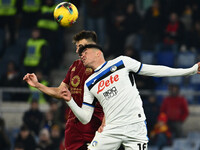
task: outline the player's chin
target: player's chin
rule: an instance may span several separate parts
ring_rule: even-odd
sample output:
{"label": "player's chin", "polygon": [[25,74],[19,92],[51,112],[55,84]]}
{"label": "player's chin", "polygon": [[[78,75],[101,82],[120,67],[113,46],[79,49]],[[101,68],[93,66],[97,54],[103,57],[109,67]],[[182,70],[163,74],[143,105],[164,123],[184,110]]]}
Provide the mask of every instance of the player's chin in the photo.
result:
{"label": "player's chin", "polygon": [[86,67],[88,67],[88,63],[85,61],[83,61],[83,65]]}

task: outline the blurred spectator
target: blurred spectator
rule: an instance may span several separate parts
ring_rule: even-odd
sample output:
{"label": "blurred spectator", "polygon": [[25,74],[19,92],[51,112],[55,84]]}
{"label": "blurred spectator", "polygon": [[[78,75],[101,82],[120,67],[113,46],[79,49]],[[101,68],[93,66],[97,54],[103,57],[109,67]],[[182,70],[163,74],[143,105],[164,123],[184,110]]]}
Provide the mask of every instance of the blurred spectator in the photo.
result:
{"label": "blurred spectator", "polygon": [[50,132],[51,136],[53,150],[59,150],[59,148],[63,138],[61,135],[61,131],[59,126],[57,125],[53,125],[55,126],[52,126],[51,130],[51,134]]}
{"label": "blurred spectator", "polygon": [[8,33],[3,35],[5,35],[4,38],[6,43],[6,47],[7,46],[11,44],[14,44],[15,40],[16,26],[16,15],[18,11],[17,4],[17,0],[11,0],[9,1],[5,0],[1,0],[0,5],[0,28],[4,30],[4,32],[6,32]]}
{"label": "blurred spectator", "polygon": [[143,45],[143,49],[149,49],[153,50],[156,43],[158,43],[160,41],[162,30],[163,32],[164,24],[165,20],[164,19],[160,6],[159,0],[154,0],[154,1],[151,7],[146,10],[143,20],[143,39],[142,41]]}
{"label": "blurred spectator", "polygon": [[60,130],[64,130],[65,128],[65,119],[63,114],[64,112],[63,113],[60,105],[62,104],[57,100],[56,99],[52,99],[50,103],[50,107],[49,110],[52,114],[53,116],[53,120],[54,120],[53,122],[59,126]]}
{"label": "blurred spectator", "polygon": [[[30,102],[32,99],[38,100],[39,104],[43,104],[47,102],[49,102],[50,98],[51,97],[41,92],[37,89],[29,85],[29,89],[31,90],[31,93],[28,101]],[[49,83],[45,78],[42,72],[43,71],[37,70],[35,73],[35,74],[37,77],[39,82],[44,85],[47,86],[49,86]]]}
{"label": "blurred spectator", "polygon": [[[24,87],[27,85],[23,83],[21,79],[22,79],[22,74],[20,69],[19,69],[14,61],[9,61],[7,64],[6,72],[4,73],[3,74],[1,78],[0,79],[0,87]],[[6,100],[23,100],[27,99],[27,95],[29,94],[20,93],[6,92],[4,92],[3,95],[3,99]]]}
{"label": "blurred spectator", "polygon": [[51,111],[47,111],[45,114],[44,124],[43,128],[45,128],[49,130],[50,131],[53,125],[57,124],[55,123],[53,113]]}
{"label": "blurred spectator", "polygon": [[161,10],[163,11],[165,15],[163,16],[167,17],[171,12],[174,12],[179,15],[183,12],[186,1],[189,2],[188,0],[159,0],[161,5]]}
{"label": "blurred spectator", "polygon": [[154,77],[147,76],[135,75],[137,88],[140,90],[154,90],[156,86],[156,84],[153,78]]}
{"label": "blurred spectator", "polygon": [[4,87],[20,87],[21,84],[22,86],[22,79],[21,81],[22,76],[18,67],[17,67],[15,62],[13,61],[9,61],[7,65],[6,71],[2,76],[0,83],[1,83],[0,85]]}
{"label": "blurred spectator", "polygon": [[96,32],[98,36],[98,43],[103,47],[104,47],[106,35],[106,22],[105,18],[108,6],[111,0],[84,0],[85,12],[85,29],[88,30],[92,30]]}
{"label": "blurred spectator", "polygon": [[63,32],[60,32],[59,24],[55,21],[53,16],[53,12],[56,6],[54,0],[43,0],[43,3],[41,7],[41,12],[39,18],[38,17],[37,27],[40,29],[42,38],[46,39],[48,41],[49,47],[49,57],[52,58],[48,60],[50,63],[52,67],[57,67],[62,57],[63,51]]}
{"label": "blurred spectator", "polygon": [[128,47],[126,47],[124,51],[124,55],[127,56],[128,56],[139,61],[140,61],[140,56],[138,52],[137,50],[136,52],[136,49],[130,46]]}
{"label": "blurred spectator", "polygon": [[156,96],[154,95],[150,95],[147,99],[143,101],[144,105],[144,110],[146,117],[148,131],[148,135],[150,135],[150,133],[152,130],[157,121],[158,116],[160,111],[160,107],[157,102]]}
{"label": "blurred spectator", "polygon": [[42,71],[47,74],[48,74],[49,68],[48,70],[48,66],[49,50],[48,45],[46,40],[41,38],[40,34],[41,34],[39,29],[35,28],[32,31],[31,36],[27,42],[26,45],[25,55],[23,59],[23,63],[26,70],[26,72],[34,72],[38,69],[44,70]]}
{"label": "blurred spectator", "polygon": [[125,20],[126,16],[124,10],[126,7],[126,3],[125,3],[121,1],[117,1],[113,3],[114,5],[112,11],[111,9],[110,22],[108,27],[109,39],[109,50],[107,55],[115,57],[120,55],[123,54],[124,44],[125,46],[125,40],[127,36],[125,28]]}
{"label": "blurred spectator", "polygon": [[0,149],[3,150],[10,150],[11,144],[9,139],[6,133],[5,128],[5,122],[3,118],[0,118]]}
{"label": "blurred spectator", "polygon": [[193,23],[200,20],[200,1],[198,0],[194,0],[192,4],[191,3],[193,12],[192,14],[192,17]]}
{"label": "blurred spectator", "polygon": [[39,109],[39,107],[38,100],[33,99],[31,102],[30,107],[30,109],[25,112],[23,116],[23,120],[24,124],[26,124],[30,130],[30,131],[34,132],[34,133],[37,137],[42,126],[44,117],[43,118],[43,114]]}
{"label": "blurred spectator", "polygon": [[164,113],[160,113],[158,117],[157,122],[154,127],[150,134],[150,140],[151,138],[150,143],[151,143],[159,148],[159,150],[163,149],[161,148],[168,145],[171,143],[171,133],[167,124],[167,115]]}
{"label": "blurred spectator", "polygon": [[41,1],[43,0],[21,0],[21,6],[22,4],[21,9],[22,9],[21,24],[21,28],[26,29],[30,29],[36,26],[36,23],[39,17],[39,14],[41,6]]}
{"label": "blurred spectator", "polygon": [[35,150],[36,144],[36,142],[33,135],[32,135],[30,131],[26,125],[22,125],[20,129],[19,135],[17,137],[15,141],[15,145],[22,144],[24,150]]}
{"label": "blurred spectator", "polygon": [[54,150],[52,146],[52,143],[50,138],[50,134],[48,130],[49,129],[43,128],[40,132],[39,137],[39,141],[38,145],[37,145],[35,150]]}
{"label": "blurred spectator", "polygon": [[193,11],[191,6],[190,5],[186,5],[184,10],[182,14],[181,15],[180,19],[181,21],[184,25],[186,31],[187,31],[191,30],[193,21],[192,22],[192,17]]}
{"label": "blurred spectator", "polygon": [[142,15],[144,14],[147,9],[151,6],[152,6],[152,4],[154,0],[135,0],[135,2],[138,8],[138,12]]}
{"label": "blurred spectator", "polygon": [[37,23],[37,27],[42,29],[46,29],[47,31],[45,33],[47,32],[48,35],[48,32],[53,31],[54,31],[58,30],[59,26],[57,22],[53,19],[53,12],[56,6],[54,2],[54,0],[44,0],[44,4],[41,7],[41,13]]}
{"label": "blurred spectator", "polygon": [[185,121],[188,116],[189,112],[188,110],[188,106],[187,102],[185,98],[179,95],[179,86],[174,84],[171,84],[169,87],[169,96],[165,97],[161,105],[160,113],[161,112],[162,112],[166,114],[168,119],[168,124],[173,136],[173,137],[177,138],[182,136],[183,131],[182,130],[182,125],[184,121]]}
{"label": "blurred spectator", "polygon": [[172,51],[177,52],[179,47],[180,46],[182,45],[184,40],[184,36],[185,30],[183,25],[180,21],[179,19],[180,19],[178,15],[177,14],[173,12],[174,13],[171,13],[169,17],[169,21],[166,26],[164,31],[163,38],[163,43],[162,41],[160,45],[158,45],[157,50],[174,50]]}
{"label": "blurred spectator", "polygon": [[192,50],[196,51],[200,49],[200,21],[196,21],[198,22],[195,22],[193,27],[190,31],[186,37],[185,43],[184,41],[186,48],[185,46],[186,50]]}
{"label": "blurred spectator", "polygon": [[[140,90],[144,91],[149,90],[151,91],[155,89],[156,85],[155,81],[154,81],[153,77],[149,76],[143,76],[136,74],[135,75],[135,82],[139,91],[142,91]],[[147,100],[148,98],[148,96],[147,95],[143,95],[141,92],[141,96],[143,100]]]}
{"label": "blurred spectator", "polygon": [[141,17],[138,13],[136,9],[135,3],[132,1],[128,2],[128,3],[126,7],[126,11],[125,14],[126,12],[125,25],[125,31],[127,34],[126,42],[125,43],[125,47],[131,46],[135,48],[137,50],[139,50],[141,47],[141,41],[139,36],[142,23],[141,21]]}

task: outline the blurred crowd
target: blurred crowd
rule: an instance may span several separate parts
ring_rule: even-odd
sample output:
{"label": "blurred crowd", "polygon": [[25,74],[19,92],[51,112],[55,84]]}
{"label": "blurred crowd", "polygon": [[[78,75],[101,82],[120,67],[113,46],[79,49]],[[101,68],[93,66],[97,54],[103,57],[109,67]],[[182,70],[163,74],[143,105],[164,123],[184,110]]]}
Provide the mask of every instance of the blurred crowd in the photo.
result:
{"label": "blurred crowd", "polygon": [[0,120],[0,149],[3,150],[13,150],[11,149],[18,150],[64,150],[64,141],[63,143],[64,137],[64,133],[66,117],[62,114],[65,114],[67,110],[65,105],[62,101],[58,101],[54,99],[50,101],[48,110],[46,112],[42,112],[40,109],[38,100],[34,99],[32,99],[30,103],[30,108],[26,111],[24,113],[22,117],[22,125],[19,127],[17,127],[12,130],[8,130],[5,125],[5,121],[1,117]]}
{"label": "blurred crowd", "polygon": [[[122,1],[118,0],[86,0],[82,1],[78,0],[71,2],[79,8],[80,15],[83,19],[83,29],[96,31],[99,38],[98,42],[105,50],[107,58],[111,57],[115,57],[126,53],[126,49],[129,49],[129,54],[134,55],[135,59],[143,61],[140,57],[144,51],[150,52],[154,55],[164,51],[171,52],[172,57],[166,58],[165,62],[172,62],[167,64],[168,65],[176,66],[173,56],[176,58],[178,53],[188,52],[195,55],[194,61],[199,60],[200,36],[200,2],[197,0],[129,0]],[[2,1],[0,4],[0,16],[1,20],[0,25],[0,64],[1,68],[0,75],[6,74],[6,64],[13,62],[16,70],[17,68],[22,74],[25,72],[34,72],[38,69],[48,76],[52,69],[57,68],[63,59],[63,55],[67,50],[65,46],[64,36],[68,34],[65,28],[60,27],[53,18],[53,11],[56,5],[62,1],[60,0],[12,0],[10,1]],[[155,63],[159,64],[159,60],[155,60],[149,63]]]}
{"label": "blurred crowd", "polygon": [[[79,0],[71,2],[76,5],[79,11],[79,16],[83,18],[83,29],[96,31],[99,38],[98,43],[104,48],[105,52],[106,58],[115,57],[123,54],[134,58],[144,63],[167,65],[171,67],[189,67],[199,60],[200,38],[200,2],[197,0],[126,0],[122,1],[118,0],[86,0],[82,1]],[[24,75],[24,73],[31,72],[41,71],[43,75],[48,77],[52,69],[59,68],[63,58],[63,54],[67,51],[65,37],[68,33],[66,29],[58,25],[53,18],[53,11],[55,7],[61,0],[13,0],[9,1],[2,1],[0,4],[0,19],[1,17],[0,28],[0,80],[1,86],[9,86],[10,83],[4,82]],[[156,79],[156,85],[162,85],[161,79]],[[17,80],[15,86],[25,86]],[[187,83],[191,81],[184,81],[181,80],[178,84]]]}
{"label": "blurred crowd", "polygon": [[[145,63],[166,65],[172,67],[189,67],[199,60],[200,56],[200,0],[92,0],[77,0],[71,2],[76,5],[82,14],[80,14],[83,18],[83,29],[88,30],[94,30],[99,37],[98,42],[105,50],[105,54],[107,58],[122,55],[126,55]],[[0,6],[0,87],[27,87],[27,84],[22,81],[23,75],[27,72],[35,72],[41,83],[47,85],[51,84],[48,80],[49,74],[53,69],[58,68],[66,51],[64,37],[67,33],[65,28],[60,27],[53,19],[53,11],[56,5],[63,0],[1,0]],[[200,78],[196,76],[189,78],[168,78],[164,79],[135,75],[136,83],[139,90],[148,90],[153,93],[157,90],[169,91],[169,96],[165,97],[152,94],[147,96],[142,94],[145,112],[147,119],[150,141],[150,145],[156,145],[161,148],[172,143],[173,138],[182,137],[182,125],[188,115],[188,104],[200,103],[199,97],[190,96],[186,97],[181,96],[180,92],[200,90]],[[15,100],[30,101],[30,110],[24,113],[23,122],[16,136],[8,137],[3,119],[0,120],[0,149],[5,150],[12,148],[16,150],[36,149],[41,150],[50,149],[54,150],[63,149],[63,137],[64,131],[66,105],[61,102],[56,101],[32,88],[28,86],[32,92],[27,94],[15,93],[3,93],[3,99],[12,101]],[[38,105],[48,102],[50,107],[48,112],[41,112]]]}

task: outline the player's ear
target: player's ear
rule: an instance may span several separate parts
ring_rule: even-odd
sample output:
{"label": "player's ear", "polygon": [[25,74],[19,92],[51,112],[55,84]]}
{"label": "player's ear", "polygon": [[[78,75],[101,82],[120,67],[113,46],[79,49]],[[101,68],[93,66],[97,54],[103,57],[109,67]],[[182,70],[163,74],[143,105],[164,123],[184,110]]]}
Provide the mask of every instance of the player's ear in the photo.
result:
{"label": "player's ear", "polygon": [[101,51],[99,49],[97,52],[97,56],[100,56],[101,55]]}

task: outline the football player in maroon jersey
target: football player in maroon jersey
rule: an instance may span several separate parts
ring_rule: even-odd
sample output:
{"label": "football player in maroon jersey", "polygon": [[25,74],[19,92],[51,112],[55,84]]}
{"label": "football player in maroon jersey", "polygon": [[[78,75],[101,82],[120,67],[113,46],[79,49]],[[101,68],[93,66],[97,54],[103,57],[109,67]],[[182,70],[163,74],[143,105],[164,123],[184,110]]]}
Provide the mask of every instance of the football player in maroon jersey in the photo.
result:
{"label": "football player in maroon jersey", "polygon": [[[34,73],[29,74],[29,73],[26,74],[23,79],[24,80],[30,85],[51,96],[60,99],[60,93],[64,86],[69,88],[76,103],[80,106],[81,106],[83,102],[84,84],[85,80],[94,72],[91,68],[85,68],[81,60],[76,60],[71,66],[69,69],[65,78],[58,87],[48,87],[39,83],[37,78]],[[87,150],[87,144],[91,142],[97,130],[100,132],[103,130],[104,123],[102,123],[103,117],[103,112],[102,108],[98,102],[97,102],[94,114],[91,121],[88,124],[84,125],[78,120],[71,110],[67,111],[67,116],[68,116],[66,125],[65,134],[65,146],[66,150]],[[79,48],[87,44],[96,44],[97,42],[97,37],[95,32],[91,31],[82,31],[78,33],[73,37],[73,42],[76,46],[76,53],[78,53]]]}

